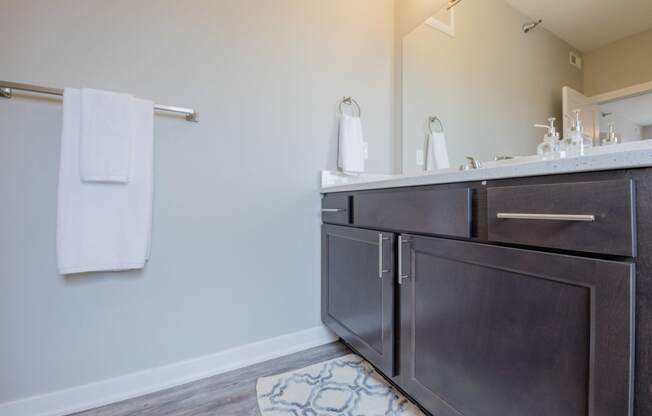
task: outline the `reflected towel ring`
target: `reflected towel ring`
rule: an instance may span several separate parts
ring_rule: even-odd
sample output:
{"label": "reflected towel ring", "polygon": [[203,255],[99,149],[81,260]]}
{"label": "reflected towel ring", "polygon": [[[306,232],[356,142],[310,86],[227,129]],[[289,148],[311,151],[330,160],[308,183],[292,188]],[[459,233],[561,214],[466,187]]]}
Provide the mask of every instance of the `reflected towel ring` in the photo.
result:
{"label": "reflected towel ring", "polygon": [[[342,105],[344,104],[348,106],[354,106],[357,110],[358,117],[361,117],[361,110],[360,106],[356,100],[351,97],[343,97],[339,104],[339,110],[340,114],[344,114],[343,111]],[[355,111],[353,111],[353,115],[355,116]]]}
{"label": "reflected towel ring", "polygon": [[[436,116],[432,116],[428,118],[428,128],[430,133],[436,133],[434,132],[443,133],[444,129],[443,124],[440,119]],[[435,130],[433,130],[433,124],[436,123],[439,125],[439,131]]]}

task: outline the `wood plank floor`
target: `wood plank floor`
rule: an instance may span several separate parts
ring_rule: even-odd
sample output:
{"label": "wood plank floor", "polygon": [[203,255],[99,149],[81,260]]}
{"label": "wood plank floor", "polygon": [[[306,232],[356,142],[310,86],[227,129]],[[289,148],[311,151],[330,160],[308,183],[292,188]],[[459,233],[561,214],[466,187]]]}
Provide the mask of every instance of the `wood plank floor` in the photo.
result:
{"label": "wood plank floor", "polygon": [[255,385],[259,377],[278,374],[297,369],[344,355],[351,352],[343,344],[336,342],[248,367],[125,401],[74,414],[74,416],[237,416],[259,416],[256,398]]}

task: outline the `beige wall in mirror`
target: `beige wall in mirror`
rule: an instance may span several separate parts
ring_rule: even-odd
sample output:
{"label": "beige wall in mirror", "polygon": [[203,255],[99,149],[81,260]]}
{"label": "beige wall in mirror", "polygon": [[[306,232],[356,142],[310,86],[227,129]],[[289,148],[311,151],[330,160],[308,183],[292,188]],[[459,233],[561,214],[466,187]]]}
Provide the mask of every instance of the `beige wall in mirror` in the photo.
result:
{"label": "beige wall in mirror", "polygon": [[615,90],[651,81],[652,77],[652,29],[630,36],[589,52],[585,54],[584,94],[590,96],[606,93]]}
{"label": "beige wall in mirror", "polygon": [[[397,125],[400,135],[401,172],[408,174],[426,171],[428,118],[436,115],[442,122],[450,167],[455,168],[466,162],[465,156],[472,156],[482,161],[493,160],[497,156],[524,156],[534,154],[546,131],[533,124],[546,124],[549,117],[555,117],[558,129],[563,136],[563,113],[575,108],[576,102],[563,102],[562,88],[569,87],[591,104],[592,96],[652,81],[652,1],[633,0],[629,8],[616,7],[613,1],[599,0],[556,7],[557,0],[543,3],[535,0],[463,0],[447,12],[445,0],[411,0],[396,3],[397,58],[400,62],[397,97],[399,115]],[[598,144],[612,122],[628,140],[644,139],[652,129],[638,109],[635,117],[620,113],[602,117],[601,102],[590,106],[595,123],[594,143]],[[618,111],[634,108],[632,103],[609,107]],[[616,14],[625,9],[611,24],[600,20]],[[633,22],[629,27],[623,27],[622,20]],[[538,23],[525,32],[524,25],[534,24]],[[571,24],[566,17],[570,17],[578,24]]]}

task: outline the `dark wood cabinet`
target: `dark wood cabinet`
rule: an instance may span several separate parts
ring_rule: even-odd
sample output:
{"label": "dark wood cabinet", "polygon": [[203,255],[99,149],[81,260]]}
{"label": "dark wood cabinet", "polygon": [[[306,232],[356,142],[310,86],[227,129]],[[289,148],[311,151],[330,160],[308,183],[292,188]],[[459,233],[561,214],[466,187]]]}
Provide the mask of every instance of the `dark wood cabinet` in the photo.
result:
{"label": "dark wood cabinet", "polygon": [[402,388],[431,412],[439,416],[457,415],[476,416],[608,416],[632,414],[633,377],[634,265],[628,262],[603,260],[435,238],[407,235],[400,238],[401,269],[400,304],[401,336],[399,381]]}
{"label": "dark wood cabinet", "polygon": [[332,330],[373,364],[389,376],[394,375],[394,283],[393,279],[395,234],[325,224],[322,228],[322,320]]}
{"label": "dark wood cabinet", "polygon": [[[332,193],[324,196],[322,251],[322,314],[325,324],[433,416],[652,416],[652,209],[652,168],[502,179]],[[389,238],[382,241],[383,274],[379,278],[379,238]]]}

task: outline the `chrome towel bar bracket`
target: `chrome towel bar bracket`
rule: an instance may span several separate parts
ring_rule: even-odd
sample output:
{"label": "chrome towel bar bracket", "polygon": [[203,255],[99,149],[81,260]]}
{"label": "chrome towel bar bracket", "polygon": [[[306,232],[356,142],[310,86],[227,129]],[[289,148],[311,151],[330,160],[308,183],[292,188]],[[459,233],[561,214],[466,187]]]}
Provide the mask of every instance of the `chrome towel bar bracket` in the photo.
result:
{"label": "chrome towel bar bracket", "polygon": [[[361,117],[361,108],[357,101],[351,97],[343,97],[339,104],[339,110],[340,114],[344,114],[343,111],[343,105],[352,106],[354,106],[357,111],[358,117]],[[355,115],[355,111],[354,110],[353,115]]]}
{"label": "chrome towel bar bracket", "polygon": [[[428,129],[431,134],[436,132],[441,133],[445,132],[444,131],[443,123],[441,121],[437,116],[430,116],[428,119]],[[439,130],[433,129],[433,124],[439,127]]]}

